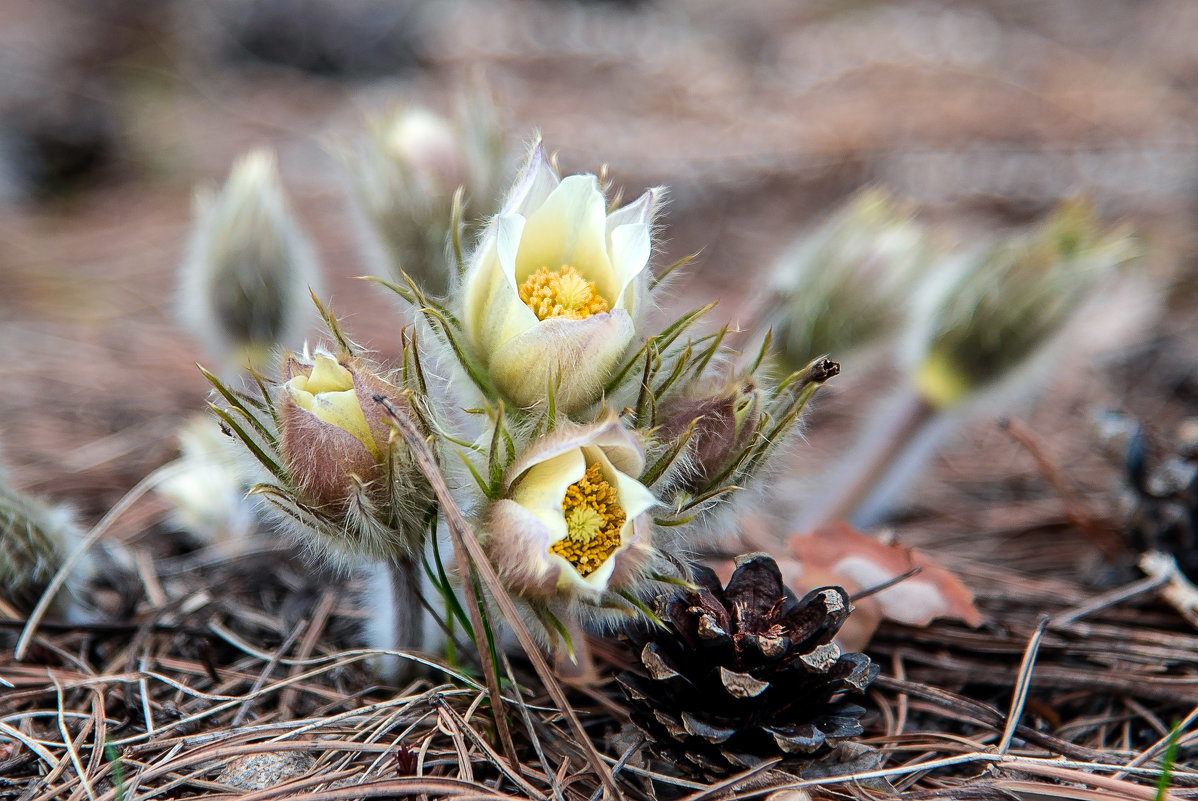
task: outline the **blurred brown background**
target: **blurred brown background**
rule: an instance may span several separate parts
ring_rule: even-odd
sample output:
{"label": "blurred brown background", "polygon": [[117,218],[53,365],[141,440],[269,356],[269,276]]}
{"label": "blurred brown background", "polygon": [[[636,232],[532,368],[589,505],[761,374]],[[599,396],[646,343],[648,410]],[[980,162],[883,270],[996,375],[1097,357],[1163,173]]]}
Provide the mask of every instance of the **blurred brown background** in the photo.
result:
{"label": "blurred brown background", "polygon": [[[1160,326],[1090,378],[1061,389],[1037,413],[1045,431],[1066,437],[1056,453],[1087,452],[1077,411],[1091,401],[1124,407],[1160,427],[1198,407],[1198,338],[1190,250],[1198,187],[1198,4],[1188,0],[994,0],[990,2],[842,2],[807,0],[569,2],[565,0],[449,0],[417,4],[398,0],[0,0],[0,447],[25,487],[69,499],[94,516],[175,451],[174,431],[185,413],[201,408],[206,386],[193,365],[201,354],[172,320],[175,271],[187,232],[194,184],[222,181],[234,157],[256,144],[273,144],[300,216],[317,241],[332,299],[360,340],[386,354],[398,333],[390,301],[354,277],[365,272],[346,195],[347,179],[328,146],[360,135],[363,113],[412,101],[448,113],[458,92],[482,76],[498,96],[508,131],[519,141],[539,129],[568,172],[608,165],[630,195],[660,182],[672,188],[658,266],[701,247],[703,255],[675,294],[687,307],[720,297],[719,319],[736,319],[777,249],[859,186],[876,181],[913,200],[949,242],[1031,220],[1066,196],[1089,192],[1106,218],[1135,220],[1149,254],[1143,266],[1173,286]],[[986,422],[937,467],[943,476],[1029,469],[1026,455]],[[849,427],[854,398],[832,392],[815,412],[813,454],[827,453]]]}

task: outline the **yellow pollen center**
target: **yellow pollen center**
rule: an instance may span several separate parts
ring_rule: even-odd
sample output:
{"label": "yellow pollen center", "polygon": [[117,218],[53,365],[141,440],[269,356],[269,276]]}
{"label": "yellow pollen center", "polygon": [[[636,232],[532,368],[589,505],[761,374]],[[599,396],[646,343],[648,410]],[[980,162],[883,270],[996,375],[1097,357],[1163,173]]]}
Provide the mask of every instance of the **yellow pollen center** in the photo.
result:
{"label": "yellow pollen center", "polygon": [[584,578],[599,568],[621,545],[620,532],[626,519],[625,512],[617,502],[617,490],[603,478],[599,464],[595,463],[588,467],[583,478],[568,487],[562,503],[563,512],[567,525],[567,536],[551,546],[549,550],[570,562]]}
{"label": "yellow pollen center", "polygon": [[546,267],[541,268],[527,278],[518,288],[519,297],[536,315],[540,321],[554,317],[565,317],[569,319],[583,319],[593,315],[609,311],[609,304],[597,291],[593,281],[588,281],[573,267],[567,264],[552,272]]}

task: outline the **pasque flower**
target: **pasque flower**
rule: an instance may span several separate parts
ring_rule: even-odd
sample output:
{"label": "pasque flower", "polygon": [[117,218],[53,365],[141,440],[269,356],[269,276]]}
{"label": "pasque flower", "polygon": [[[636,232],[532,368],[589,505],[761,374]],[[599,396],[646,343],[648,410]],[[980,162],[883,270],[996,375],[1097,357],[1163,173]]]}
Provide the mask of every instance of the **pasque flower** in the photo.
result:
{"label": "pasque flower", "polygon": [[[419,107],[408,107],[371,119],[368,138],[355,150],[345,152],[358,200],[369,221],[371,234],[386,271],[399,280],[405,274],[417,282],[424,291],[443,297],[455,272],[449,261],[449,246],[454,224],[463,224],[462,236],[473,241],[484,218],[495,211],[506,173],[508,149],[495,106],[481,93],[469,99],[455,120],[449,119]],[[454,195],[460,186],[464,191],[460,219],[453,214]]]}
{"label": "pasque flower", "polygon": [[553,385],[557,407],[569,413],[584,408],[601,397],[603,384],[632,341],[646,300],[652,217],[661,191],[651,189],[632,203],[608,214],[606,199],[595,175],[574,175],[560,179],[538,142],[499,215],[490,223],[464,277],[461,320],[476,354],[498,391],[521,407],[529,407],[543,400]]}
{"label": "pasque flower", "polygon": [[798,369],[820,354],[839,354],[879,342],[906,325],[909,315],[909,297],[916,292],[930,254],[926,234],[905,206],[878,189],[860,192],[815,230],[807,233],[782,255],[774,269],[772,297],[766,317],[774,327],[774,341],[787,369]]}
{"label": "pasque flower", "polygon": [[292,210],[281,183],[274,153],[260,148],[237,161],[220,192],[202,191],[196,196],[196,217],[186,254],[180,269],[179,313],[205,348],[224,361],[223,368],[263,367],[278,344],[300,338],[311,311],[310,293],[320,281],[315,251]]}
{"label": "pasque flower", "polygon": [[313,526],[333,551],[385,558],[410,551],[422,531],[423,517],[432,494],[405,448],[395,445],[374,396],[381,395],[391,398],[394,404],[407,409],[399,391],[359,358],[318,353],[311,362],[291,356],[283,367],[283,391],[279,406],[281,460],[301,503],[340,525]]}
{"label": "pasque flower", "polygon": [[646,513],[656,502],[651,492],[634,478],[643,470],[643,454],[637,441],[612,417],[587,427],[566,423],[535,443],[513,463],[504,483],[505,497],[492,504],[485,522],[485,545],[502,579],[515,594],[533,598],[598,599],[605,591],[625,589],[639,578],[654,554],[649,540],[651,521]]}
{"label": "pasque flower", "polygon": [[1074,200],[1063,203],[1035,229],[995,240],[961,257],[943,269],[938,283],[928,292],[915,339],[921,355],[912,376],[920,396],[935,409],[948,409],[971,399],[983,389],[1002,382],[1028,381],[1025,368],[1055,340],[1083,305],[1105,283],[1109,284],[1117,268],[1137,255],[1136,247],[1126,228],[1103,228],[1089,202]]}
{"label": "pasque flower", "polygon": [[0,599],[23,609],[31,609],[57,571],[70,559],[76,560],[64,588],[55,598],[54,609],[76,620],[85,610],[76,602],[75,596],[97,573],[97,563],[86,553],[72,556],[84,538],[84,533],[75,520],[73,513],[64,506],[49,503],[21,491],[11,483],[4,466],[0,464]]}

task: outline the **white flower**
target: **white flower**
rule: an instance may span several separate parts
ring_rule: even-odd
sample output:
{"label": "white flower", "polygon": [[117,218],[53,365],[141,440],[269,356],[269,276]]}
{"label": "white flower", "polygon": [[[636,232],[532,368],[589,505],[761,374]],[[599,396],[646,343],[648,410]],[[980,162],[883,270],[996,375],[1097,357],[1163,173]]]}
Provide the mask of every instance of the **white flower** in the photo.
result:
{"label": "white flower", "polygon": [[649,542],[651,522],[647,511],[657,503],[652,493],[636,479],[645,465],[639,444],[612,416],[589,427],[565,424],[531,446],[513,465],[505,482],[505,497],[492,505],[487,516],[485,545],[502,579],[515,594],[533,598],[596,599],[606,591],[624,589],[640,578],[655,552]]}
{"label": "white flower", "polygon": [[557,406],[568,413],[582,409],[599,399],[603,385],[633,340],[646,300],[652,217],[661,191],[649,190],[636,201],[609,214],[596,175],[574,175],[560,179],[544,155],[539,141],[499,215],[491,221],[465,275],[462,321],[478,358],[485,366],[498,391],[523,408],[544,400],[552,381]]}
{"label": "white flower", "polygon": [[252,530],[254,522],[253,507],[246,498],[247,481],[230,440],[207,415],[198,415],[188,420],[178,433],[181,455],[175,463],[179,470],[167,474],[156,490],[170,505],[172,519],[175,525],[207,544],[230,538],[245,537]]}

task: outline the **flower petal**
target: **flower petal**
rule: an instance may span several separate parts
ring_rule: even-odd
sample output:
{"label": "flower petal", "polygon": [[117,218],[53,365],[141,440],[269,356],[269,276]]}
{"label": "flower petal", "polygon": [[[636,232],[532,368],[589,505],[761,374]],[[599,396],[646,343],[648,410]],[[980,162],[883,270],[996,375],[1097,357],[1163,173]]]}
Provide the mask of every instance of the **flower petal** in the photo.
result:
{"label": "flower petal", "polygon": [[353,377],[349,369],[341,365],[333,358],[324,354],[318,354],[315,359],[313,368],[302,384],[302,389],[313,394],[334,391],[343,391],[353,387]]}
{"label": "flower petal", "polygon": [[557,407],[568,414],[579,411],[598,399],[605,381],[633,340],[634,328],[630,315],[623,308],[579,320],[552,318],[541,322],[499,346],[493,353],[489,367],[496,385],[520,407],[529,407],[544,401],[551,379],[558,383],[555,399]]}
{"label": "flower petal", "polygon": [[514,276],[517,285],[542,267],[555,271],[568,264],[576,269],[587,279],[594,282],[597,292],[613,305],[621,290],[607,252],[606,233],[606,202],[594,175],[573,175],[566,177],[541,205],[529,214],[520,241]]}
{"label": "flower petal", "polygon": [[[376,460],[381,458],[381,453],[354,389],[352,373],[327,356],[319,355],[310,375],[297,375],[286,383],[287,390],[296,406],[313,415],[321,421],[351,434],[367,449]],[[331,389],[344,383],[343,379],[348,381],[349,388],[341,390]]]}
{"label": "flower petal", "polygon": [[638,291],[643,281],[638,281],[646,271],[649,260],[651,248],[650,225],[634,223],[620,226],[610,233],[611,249],[611,262],[620,286],[620,291],[613,305],[626,309],[635,316],[640,309],[640,301],[643,291]]}
{"label": "flower petal", "polygon": [[658,504],[657,500],[647,488],[634,478],[618,470],[613,470],[613,475],[607,477],[611,484],[614,477],[621,506],[625,512],[626,518],[625,529],[622,533],[622,539],[626,539],[631,534],[632,520]]}
{"label": "flower petal", "polygon": [[564,518],[562,504],[569,486],[582,479],[587,471],[582,449],[575,448],[535,464],[518,477],[510,498],[541,520],[549,534],[549,541],[545,547],[564,538],[568,529]]}
{"label": "flower petal", "polygon": [[541,205],[556,187],[560,184],[560,179],[545,155],[543,144],[538,137],[530,151],[529,156],[517,181],[504,203],[501,214],[524,213]]}
{"label": "flower petal", "polygon": [[603,419],[591,425],[582,425],[566,421],[559,423],[551,433],[539,439],[510,466],[504,486],[505,492],[511,493],[513,485],[525,472],[538,463],[586,446],[593,445],[603,448],[609,460],[617,469],[639,475],[643,469],[643,456],[638,442],[619,422],[614,413],[610,413]]}
{"label": "flower petal", "polygon": [[506,586],[517,593],[541,597],[550,597],[555,593],[565,560],[550,553],[551,536],[542,519],[512,500],[504,499],[494,503],[488,513],[487,528],[490,533],[485,543],[489,555]]}
{"label": "flower petal", "polygon": [[650,224],[664,194],[664,188],[656,187],[646,191],[636,200],[614,211],[607,216],[606,228],[609,236],[616,228],[629,224]]}

